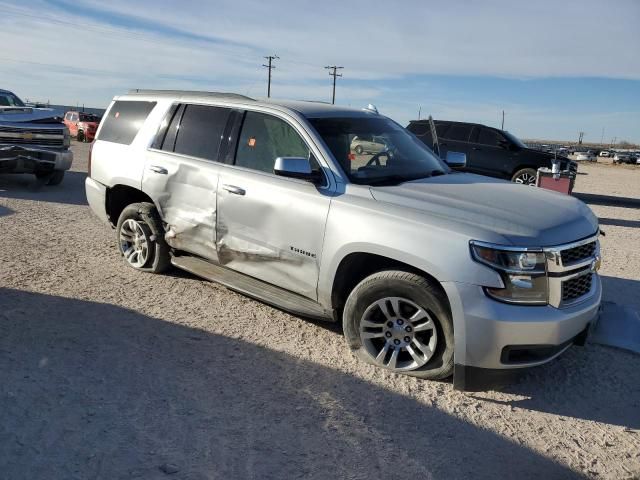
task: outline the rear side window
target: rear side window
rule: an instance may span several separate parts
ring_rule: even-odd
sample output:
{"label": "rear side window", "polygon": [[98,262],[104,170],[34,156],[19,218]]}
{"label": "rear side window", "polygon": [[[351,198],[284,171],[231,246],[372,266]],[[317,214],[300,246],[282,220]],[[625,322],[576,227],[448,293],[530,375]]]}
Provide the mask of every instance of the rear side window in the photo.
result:
{"label": "rear side window", "polygon": [[504,141],[504,137],[497,132],[486,128],[481,128],[478,137],[478,143],[486,145],[499,146],[502,141]]}
{"label": "rear side window", "polygon": [[156,102],[135,101],[116,101],[105,117],[100,131],[99,140],[128,145],[132,142],[149,114],[156,104]]}
{"label": "rear side window", "polygon": [[453,124],[446,133],[445,137],[450,140],[459,141],[468,141],[471,131],[471,126],[465,125]]}
{"label": "rear side window", "polygon": [[186,105],[177,133],[174,152],[218,162],[218,152],[231,109],[220,107],[196,105]]}
{"label": "rear side window", "polygon": [[413,122],[408,126],[408,130],[418,137],[420,137],[429,133],[430,133],[430,127],[429,123],[424,122]]}
{"label": "rear side window", "polygon": [[276,157],[300,157],[309,158],[310,151],[303,139],[290,125],[278,118],[265,114],[248,111],[245,117],[239,138],[236,156],[236,165],[273,174],[274,165]]}

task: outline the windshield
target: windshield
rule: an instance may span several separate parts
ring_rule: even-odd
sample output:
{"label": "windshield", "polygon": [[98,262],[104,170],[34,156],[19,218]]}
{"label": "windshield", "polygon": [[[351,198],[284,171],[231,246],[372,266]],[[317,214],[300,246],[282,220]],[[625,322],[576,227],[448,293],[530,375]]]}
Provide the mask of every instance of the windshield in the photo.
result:
{"label": "windshield", "polygon": [[348,118],[338,117],[309,119],[349,178],[352,183],[370,185],[395,184],[411,180],[449,173],[449,169],[434,153],[412,134],[388,118],[382,117],[360,117]]}
{"label": "windshield", "polygon": [[24,107],[24,104],[18,97],[11,93],[5,92],[0,93],[0,107],[12,107],[10,106]]}
{"label": "windshield", "polygon": [[502,132],[510,141],[516,145],[521,148],[527,148],[527,146],[518,138],[514,135],[507,131],[502,131]]}
{"label": "windshield", "polygon": [[92,114],[83,114],[81,113],[79,117],[80,117],[80,121],[85,122],[98,122],[99,120],[100,119],[96,116]]}

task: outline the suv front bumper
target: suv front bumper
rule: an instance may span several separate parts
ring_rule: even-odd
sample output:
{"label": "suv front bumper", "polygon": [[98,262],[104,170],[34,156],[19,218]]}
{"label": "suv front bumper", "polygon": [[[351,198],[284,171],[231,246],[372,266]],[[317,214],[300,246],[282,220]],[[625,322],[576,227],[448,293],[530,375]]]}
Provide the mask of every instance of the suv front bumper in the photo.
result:
{"label": "suv front bumper", "polygon": [[[581,302],[566,308],[557,308],[550,306],[527,306],[506,304],[488,298],[480,286],[447,281],[442,284],[450,300],[454,324],[455,340],[455,356],[456,371],[487,373],[487,370],[500,370],[519,369],[541,365],[548,362],[561,354],[573,344],[583,342],[589,330],[598,320],[602,293],[601,282],[598,275],[594,274],[594,293]],[[465,389],[465,384],[472,383],[466,380],[456,382],[454,374],[454,387]]]}
{"label": "suv front bumper", "polygon": [[11,145],[0,145],[0,173],[44,173],[51,172],[55,170],[66,170],[70,169],[73,159],[73,153],[69,150],[51,150],[43,148],[31,147],[26,147]]}

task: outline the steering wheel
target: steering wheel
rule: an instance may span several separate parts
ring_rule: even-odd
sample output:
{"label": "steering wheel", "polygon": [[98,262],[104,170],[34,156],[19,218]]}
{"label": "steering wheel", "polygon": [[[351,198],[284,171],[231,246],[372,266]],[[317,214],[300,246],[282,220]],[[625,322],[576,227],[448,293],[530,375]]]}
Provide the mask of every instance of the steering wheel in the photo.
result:
{"label": "steering wheel", "polygon": [[367,167],[374,166],[382,166],[380,159],[381,156],[386,156],[388,160],[389,159],[391,158],[391,154],[389,150],[386,150],[379,152],[371,157],[367,163],[366,165]]}

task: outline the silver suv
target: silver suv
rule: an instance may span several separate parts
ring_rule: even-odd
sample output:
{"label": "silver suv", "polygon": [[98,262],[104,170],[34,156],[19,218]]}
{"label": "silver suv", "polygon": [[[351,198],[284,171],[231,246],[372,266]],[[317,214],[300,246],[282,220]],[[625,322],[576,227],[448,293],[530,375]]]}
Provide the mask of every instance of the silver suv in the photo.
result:
{"label": "silver suv", "polygon": [[[170,264],[298,315],[341,322],[348,345],[363,361],[397,372],[432,380],[453,376],[455,388],[471,390],[484,388],[492,374],[543,364],[576,343],[583,344],[590,326],[597,320],[602,288],[596,271],[600,261],[597,219],[585,204],[569,196],[472,174],[455,172],[416,137],[390,119],[369,110],[356,110],[312,102],[260,101],[233,94],[137,90],[113,100],[101,124],[92,149],[85,193],[95,214],[116,229],[117,247],[128,265],[145,272],[163,272]],[[376,153],[355,152],[353,139],[376,138],[385,147]],[[447,162],[463,166],[465,155],[449,152]]]}

